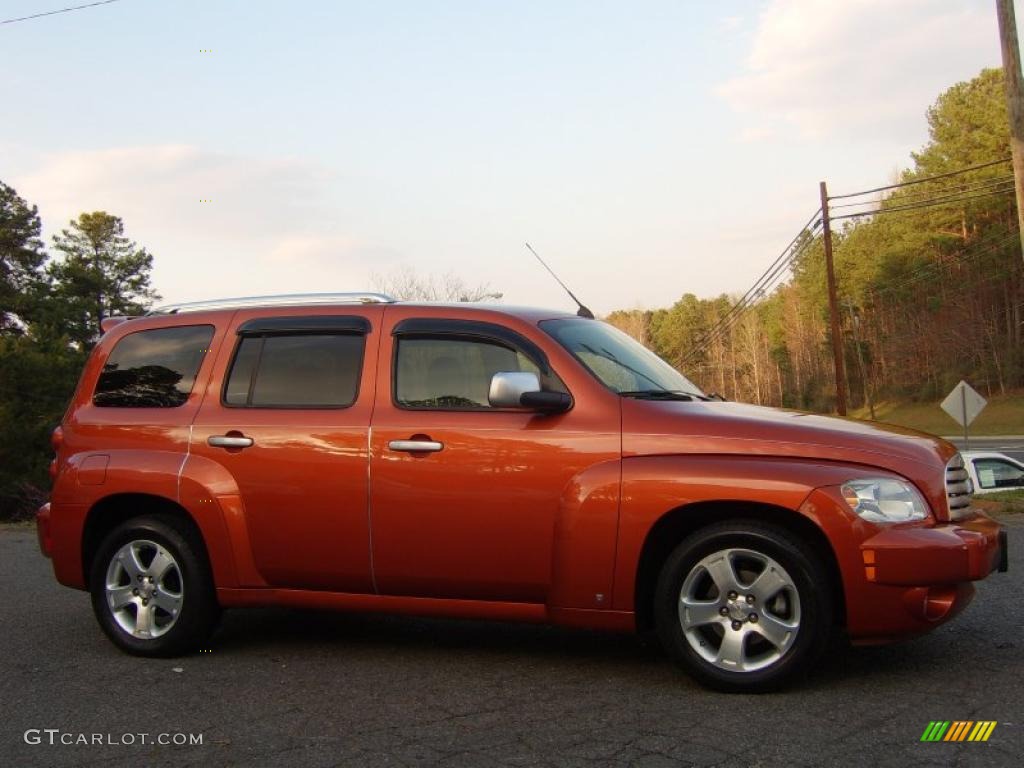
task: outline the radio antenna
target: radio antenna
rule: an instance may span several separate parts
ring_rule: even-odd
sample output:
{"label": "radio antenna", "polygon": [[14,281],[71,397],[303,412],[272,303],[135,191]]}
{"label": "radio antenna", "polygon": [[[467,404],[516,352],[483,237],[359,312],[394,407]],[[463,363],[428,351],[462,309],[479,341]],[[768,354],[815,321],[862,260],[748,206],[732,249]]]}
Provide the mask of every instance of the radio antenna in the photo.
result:
{"label": "radio antenna", "polygon": [[577,316],[590,319],[594,319],[594,315],[591,310],[584,305],[572,292],[565,283],[561,280],[528,242],[524,245],[536,258],[566,292],[570,297],[578,306]]}

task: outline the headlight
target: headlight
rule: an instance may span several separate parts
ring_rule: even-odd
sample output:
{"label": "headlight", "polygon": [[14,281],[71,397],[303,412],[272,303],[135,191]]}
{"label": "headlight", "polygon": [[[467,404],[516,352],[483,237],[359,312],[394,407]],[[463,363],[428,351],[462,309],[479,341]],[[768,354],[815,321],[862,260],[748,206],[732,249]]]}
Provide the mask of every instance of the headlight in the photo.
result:
{"label": "headlight", "polygon": [[841,486],[842,496],[851,509],[863,519],[877,523],[894,523],[921,520],[928,518],[928,506],[916,489],[910,484],[904,481],[887,478],[870,478],[849,481]]}

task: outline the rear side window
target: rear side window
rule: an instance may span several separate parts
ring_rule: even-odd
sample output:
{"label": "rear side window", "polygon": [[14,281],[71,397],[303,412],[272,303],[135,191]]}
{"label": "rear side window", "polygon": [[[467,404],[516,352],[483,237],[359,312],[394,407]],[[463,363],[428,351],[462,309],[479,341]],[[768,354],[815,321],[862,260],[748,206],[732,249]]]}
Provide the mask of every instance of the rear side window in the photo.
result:
{"label": "rear side window", "polygon": [[229,406],[267,408],[340,408],[352,405],[357,397],[363,358],[365,337],[356,333],[331,333],[319,334],[303,333],[259,336],[243,336],[237,348],[224,393],[224,403]]}
{"label": "rear side window", "polygon": [[94,405],[105,407],[152,407],[167,408],[178,407],[184,404],[192,390],[196,376],[213,337],[215,327],[208,325],[195,325],[139,331],[128,335],[118,341],[105,363],[98,379],[93,398]]}

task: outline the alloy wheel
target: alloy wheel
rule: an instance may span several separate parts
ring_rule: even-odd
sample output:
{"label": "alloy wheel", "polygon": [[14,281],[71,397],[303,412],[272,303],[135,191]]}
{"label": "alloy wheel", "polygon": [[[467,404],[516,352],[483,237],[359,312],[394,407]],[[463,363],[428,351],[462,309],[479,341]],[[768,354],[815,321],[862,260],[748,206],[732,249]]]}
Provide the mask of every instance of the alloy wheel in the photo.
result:
{"label": "alloy wheel", "polygon": [[706,661],[721,669],[736,672],[751,672],[766,668],[779,661],[793,645],[800,628],[801,608],[799,595],[792,577],[777,561],[762,553],[750,549],[728,548],[710,554],[693,566],[684,580],[679,594],[678,613],[684,636],[692,649]]}
{"label": "alloy wheel", "polygon": [[183,581],[180,567],[167,548],[150,539],[131,540],[118,549],[109,562],[105,583],[106,602],[114,619],[120,628],[135,638],[147,640],[157,638],[169,631],[178,620],[183,600]]}

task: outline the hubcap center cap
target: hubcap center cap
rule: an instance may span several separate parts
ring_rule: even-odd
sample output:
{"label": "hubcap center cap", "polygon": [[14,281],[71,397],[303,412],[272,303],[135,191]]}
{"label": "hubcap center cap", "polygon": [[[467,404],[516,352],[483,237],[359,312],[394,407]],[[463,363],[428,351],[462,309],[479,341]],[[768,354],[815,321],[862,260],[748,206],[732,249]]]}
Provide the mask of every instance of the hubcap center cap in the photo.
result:
{"label": "hubcap center cap", "polygon": [[727,607],[730,619],[738,621],[746,621],[752,611],[751,606],[747,604],[742,595],[736,600],[728,600]]}

